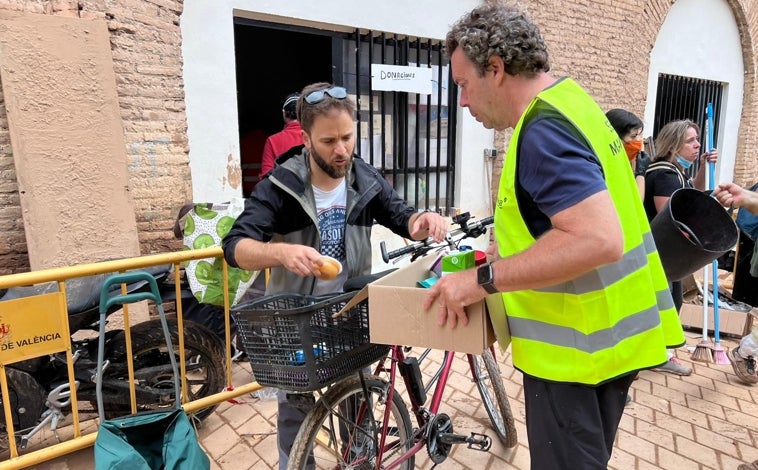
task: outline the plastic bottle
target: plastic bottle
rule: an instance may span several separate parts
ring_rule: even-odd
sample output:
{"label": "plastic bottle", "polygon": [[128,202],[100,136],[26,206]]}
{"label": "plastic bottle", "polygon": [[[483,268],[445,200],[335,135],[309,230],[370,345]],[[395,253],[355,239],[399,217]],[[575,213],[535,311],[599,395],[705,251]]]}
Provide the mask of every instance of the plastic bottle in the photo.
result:
{"label": "plastic bottle", "polygon": [[739,350],[739,355],[745,358],[752,356],[755,358],[758,358],[758,326],[756,326],[751,332],[750,334],[743,337],[740,343]]}
{"label": "plastic bottle", "polygon": [[254,396],[262,401],[277,400],[277,395],[278,389],[273,387],[265,387],[255,392],[254,391]]}

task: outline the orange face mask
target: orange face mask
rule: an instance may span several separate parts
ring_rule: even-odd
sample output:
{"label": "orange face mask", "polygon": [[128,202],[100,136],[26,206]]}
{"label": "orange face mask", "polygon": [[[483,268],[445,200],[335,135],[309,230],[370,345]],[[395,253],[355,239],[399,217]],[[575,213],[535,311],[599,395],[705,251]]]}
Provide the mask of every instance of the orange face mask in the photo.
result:
{"label": "orange face mask", "polygon": [[629,160],[634,160],[639,152],[643,150],[643,142],[640,140],[635,140],[624,143],[624,148],[627,154]]}

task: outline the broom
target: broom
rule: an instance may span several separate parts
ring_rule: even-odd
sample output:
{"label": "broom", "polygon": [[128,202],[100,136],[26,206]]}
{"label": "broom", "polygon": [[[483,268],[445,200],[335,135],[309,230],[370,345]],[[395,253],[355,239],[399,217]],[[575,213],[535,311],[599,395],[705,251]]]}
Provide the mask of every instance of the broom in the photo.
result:
{"label": "broom", "polygon": [[[691,356],[691,360],[702,362],[715,362],[713,346],[710,343],[708,337],[708,297],[709,267],[706,265],[703,272],[703,284],[702,288],[703,302],[702,337],[701,341],[695,348]],[[706,147],[710,147],[709,121],[707,117],[705,125],[706,129]],[[706,181],[710,181],[709,174],[710,164],[705,166],[705,177]],[[706,108],[706,116],[708,111]]]}
{"label": "broom", "polygon": [[707,264],[704,268],[704,276],[702,289],[703,299],[702,337],[701,342],[697,344],[691,356],[691,360],[696,361],[709,363],[714,361],[713,352],[713,345],[709,342],[708,335],[708,268]]}
{"label": "broom", "polygon": [[[712,274],[713,280],[712,284],[713,296],[714,320],[714,335],[713,358],[715,363],[721,365],[731,365],[725,350],[720,343],[719,295],[718,265],[718,261],[714,260],[712,264]],[[706,110],[706,145],[707,151],[710,151],[713,140],[713,130],[712,126],[713,112],[712,104],[708,102]],[[706,178],[708,182],[710,191],[715,188],[715,163],[709,161],[706,170]]]}

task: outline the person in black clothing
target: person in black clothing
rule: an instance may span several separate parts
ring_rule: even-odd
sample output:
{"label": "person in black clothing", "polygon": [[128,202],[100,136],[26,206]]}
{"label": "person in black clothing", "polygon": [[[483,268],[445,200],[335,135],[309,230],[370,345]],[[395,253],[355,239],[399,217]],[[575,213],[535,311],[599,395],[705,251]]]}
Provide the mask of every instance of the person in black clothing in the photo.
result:
{"label": "person in black clothing", "polygon": [[[697,124],[689,120],[678,120],[667,123],[659,132],[655,140],[656,157],[645,173],[645,185],[644,206],[649,222],[665,207],[671,196],[677,189],[688,188],[705,189],[705,167],[708,162],[715,162],[718,157],[716,149],[706,152],[700,152],[699,134],[700,130]],[[679,375],[691,375],[692,369],[678,363],[672,352],[668,363],[657,370]],[[681,281],[670,282],[671,292],[678,312],[681,308],[683,297]],[[694,178],[690,178],[687,171],[698,158],[701,166]]]}
{"label": "person in black clothing", "polygon": [[641,197],[644,199],[645,185],[645,173],[651,161],[650,156],[644,150],[643,133],[644,125],[640,118],[628,111],[620,108],[616,108],[608,111],[605,115],[623,142],[625,151],[632,167]]}

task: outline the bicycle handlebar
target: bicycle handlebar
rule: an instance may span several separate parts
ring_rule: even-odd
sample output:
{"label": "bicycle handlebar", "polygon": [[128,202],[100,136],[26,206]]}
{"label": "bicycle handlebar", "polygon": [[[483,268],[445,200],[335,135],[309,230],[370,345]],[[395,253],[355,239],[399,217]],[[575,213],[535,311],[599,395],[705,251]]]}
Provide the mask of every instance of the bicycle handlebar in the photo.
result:
{"label": "bicycle handlebar", "polygon": [[[460,216],[459,222],[454,218],[454,223],[458,223],[459,226],[447,232],[445,239],[447,245],[453,247],[458,242],[466,238],[476,238],[487,232],[486,229],[494,223],[494,216],[487,217],[471,222],[468,221],[469,217],[467,212]],[[392,259],[412,253],[414,258],[436,247],[442,246],[442,243],[437,243],[430,237],[425,240],[418,241],[392,251],[388,252],[384,241],[380,242],[380,247],[383,261],[387,263]],[[463,233],[463,236],[457,239],[455,237]]]}

